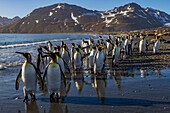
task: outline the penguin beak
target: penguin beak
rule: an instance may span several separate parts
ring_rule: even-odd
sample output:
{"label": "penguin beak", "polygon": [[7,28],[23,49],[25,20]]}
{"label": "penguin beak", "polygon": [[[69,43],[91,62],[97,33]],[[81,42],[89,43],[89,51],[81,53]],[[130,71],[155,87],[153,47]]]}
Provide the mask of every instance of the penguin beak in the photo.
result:
{"label": "penguin beak", "polygon": [[24,56],[28,62],[31,62],[31,55],[28,53],[16,52],[14,53],[20,54]]}
{"label": "penguin beak", "polygon": [[44,53],[51,57],[52,60],[55,61],[56,57],[55,53]]}
{"label": "penguin beak", "polygon": [[23,55],[25,58],[25,53],[19,52],[15,52],[15,53]]}

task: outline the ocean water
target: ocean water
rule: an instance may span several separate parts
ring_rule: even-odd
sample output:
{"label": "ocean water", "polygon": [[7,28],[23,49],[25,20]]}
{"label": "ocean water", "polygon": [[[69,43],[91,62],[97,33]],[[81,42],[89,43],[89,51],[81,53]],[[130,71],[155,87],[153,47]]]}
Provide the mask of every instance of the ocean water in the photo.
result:
{"label": "ocean water", "polygon": [[25,59],[20,55],[15,53],[16,51],[25,52],[29,52],[32,56],[33,61],[35,61],[37,52],[36,51],[37,47],[42,45],[46,45],[48,41],[51,41],[54,46],[56,45],[60,45],[60,42],[63,41],[67,43],[70,46],[71,43],[69,42],[76,42],[76,41],[80,42],[80,40],[85,39],[89,39],[89,37],[97,38],[98,37],[97,35],[79,34],[0,34],[0,68],[2,69],[5,67],[20,65]]}

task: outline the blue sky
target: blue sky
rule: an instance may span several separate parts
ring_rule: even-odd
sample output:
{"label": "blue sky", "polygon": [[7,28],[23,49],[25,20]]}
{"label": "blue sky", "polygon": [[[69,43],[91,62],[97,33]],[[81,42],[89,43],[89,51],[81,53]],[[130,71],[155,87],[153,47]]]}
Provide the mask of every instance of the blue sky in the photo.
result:
{"label": "blue sky", "polygon": [[13,18],[14,16],[18,16],[23,17],[30,13],[35,9],[41,7],[52,5],[58,3],[67,3],[77,5],[88,9],[95,10],[103,11],[112,9],[115,7],[123,6],[125,4],[129,3],[134,2],[140,5],[145,8],[148,7],[149,7],[163,11],[164,11],[169,14],[170,14],[170,0],[0,0],[0,16],[5,17]]}

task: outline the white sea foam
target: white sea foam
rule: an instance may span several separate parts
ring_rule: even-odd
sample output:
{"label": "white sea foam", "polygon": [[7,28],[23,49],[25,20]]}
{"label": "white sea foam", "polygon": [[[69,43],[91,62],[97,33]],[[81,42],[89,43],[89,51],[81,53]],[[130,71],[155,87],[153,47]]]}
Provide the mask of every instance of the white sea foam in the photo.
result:
{"label": "white sea foam", "polygon": [[[46,44],[49,40],[47,41],[36,42],[30,43],[18,44],[8,45],[0,46],[0,49],[12,48],[19,47],[34,46],[44,44]],[[50,40],[52,42],[53,41],[53,42],[58,41],[64,40],[62,39],[56,39],[58,40],[54,39],[56,40]],[[63,39],[65,40],[69,40],[69,38],[65,38],[67,39]]]}
{"label": "white sea foam", "polygon": [[0,66],[0,70],[3,70],[7,68],[1,65]]}

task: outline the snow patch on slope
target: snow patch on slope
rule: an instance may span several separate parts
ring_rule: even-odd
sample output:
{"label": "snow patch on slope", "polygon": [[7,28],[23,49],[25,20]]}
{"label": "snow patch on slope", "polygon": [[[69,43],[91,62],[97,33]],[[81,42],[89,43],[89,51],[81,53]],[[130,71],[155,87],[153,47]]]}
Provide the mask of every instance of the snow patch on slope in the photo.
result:
{"label": "snow patch on slope", "polygon": [[49,16],[52,16],[54,14],[51,12],[50,11]]}
{"label": "snow patch on slope", "polygon": [[74,21],[76,26],[78,23],[79,25],[78,19],[77,21],[77,17],[74,17],[73,12],[71,13],[71,17]]}

